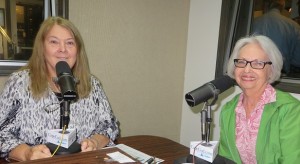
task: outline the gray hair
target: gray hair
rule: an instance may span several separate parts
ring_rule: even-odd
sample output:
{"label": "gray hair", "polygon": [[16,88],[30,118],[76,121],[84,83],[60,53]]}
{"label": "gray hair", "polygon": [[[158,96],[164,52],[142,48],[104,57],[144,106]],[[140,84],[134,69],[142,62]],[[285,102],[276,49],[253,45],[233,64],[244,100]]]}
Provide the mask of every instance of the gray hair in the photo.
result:
{"label": "gray hair", "polygon": [[227,67],[227,74],[232,78],[234,78],[234,69],[235,71],[234,59],[238,58],[240,50],[245,46],[249,44],[257,44],[260,46],[267,56],[272,63],[271,68],[271,75],[268,80],[269,83],[272,83],[279,79],[281,75],[281,72],[283,64],[283,59],[281,53],[273,41],[267,37],[262,35],[254,35],[242,38],[236,42],[235,46],[229,59]]}

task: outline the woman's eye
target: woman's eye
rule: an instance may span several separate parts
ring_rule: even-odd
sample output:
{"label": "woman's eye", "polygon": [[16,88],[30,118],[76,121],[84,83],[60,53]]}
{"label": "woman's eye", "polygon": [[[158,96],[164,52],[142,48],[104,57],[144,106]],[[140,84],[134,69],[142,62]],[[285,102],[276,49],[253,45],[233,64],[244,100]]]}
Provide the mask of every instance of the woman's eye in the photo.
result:
{"label": "woman's eye", "polygon": [[59,42],[55,40],[50,40],[49,43],[52,44],[58,44]]}
{"label": "woman's eye", "polygon": [[262,62],[255,62],[254,64],[258,66],[261,66],[265,64]]}
{"label": "woman's eye", "polygon": [[71,41],[67,42],[66,41],[66,45],[71,46],[75,45],[75,42]]}
{"label": "woman's eye", "polygon": [[240,64],[245,64],[247,62],[245,61],[241,61],[243,60],[237,62]]}

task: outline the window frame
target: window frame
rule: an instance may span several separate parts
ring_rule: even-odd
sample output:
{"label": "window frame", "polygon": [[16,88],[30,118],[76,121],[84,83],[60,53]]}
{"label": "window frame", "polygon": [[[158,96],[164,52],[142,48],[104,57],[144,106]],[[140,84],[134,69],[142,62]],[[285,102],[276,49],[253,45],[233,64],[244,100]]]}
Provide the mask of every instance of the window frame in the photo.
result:
{"label": "window frame", "polygon": [[[220,19],[219,38],[218,45],[216,67],[215,78],[221,77],[221,76],[226,74],[227,63],[234,45],[237,40],[242,37],[249,35],[251,29],[251,25],[253,18],[254,4],[254,0],[222,0],[221,14]],[[283,91],[294,93],[300,93],[300,79],[294,78],[280,78],[280,80],[272,84],[274,87]]]}
{"label": "window frame", "polygon": [[[44,10],[45,19],[49,16],[61,16],[67,19],[68,19],[69,15],[68,16],[69,10],[69,0],[44,0]],[[26,60],[0,60],[0,76],[6,76],[19,69],[27,64],[29,62]],[[6,12],[10,12],[9,1],[11,0],[6,0]],[[10,15],[6,14],[5,20],[10,22],[11,20]],[[11,27],[7,24],[7,26],[8,32]],[[53,12],[55,12],[56,10],[57,14]]]}

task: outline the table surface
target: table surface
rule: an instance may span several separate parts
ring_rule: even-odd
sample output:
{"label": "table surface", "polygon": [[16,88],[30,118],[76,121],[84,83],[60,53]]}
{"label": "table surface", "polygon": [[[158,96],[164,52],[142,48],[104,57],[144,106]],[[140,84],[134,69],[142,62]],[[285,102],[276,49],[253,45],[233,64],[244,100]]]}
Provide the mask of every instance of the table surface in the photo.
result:
{"label": "table surface", "polygon": [[116,142],[118,143],[122,143],[129,146],[134,148],[147,154],[165,160],[166,163],[172,163],[177,159],[181,157],[188,156],[189,154],[189,148],[185,146],[171,140],[165,138],[154,136],[130,136],[132,137],[127,137],[121,138]]}
{"label": "table surface", "polygon": [[[177,159],[181,157],[189,156],[189,148],[185,146],[166,138],[156,136],[140,135],[141,136],[136,136],[122,137],[117,140],[115,144],[124,144],[138,150],[147,154],[164,160],[164,163],[173,163]],[[65,155],[58,155],[51,158],[48,158],[30,161],[24,162],[17,162],[20,164],[24,164],[31,163],[29,164],[39,163],[48,164],[52,163],[59,164],[61,163],[66,164],[80,164],[85,163],[83,164],[95,163],[99,164],[100,163],[105,163],[103,160],[106,156],[107,153],[118,150],[116,148],[112,148],[108,149],[104,149],[95,151]],[[6,162],[1,158],[0,164],[6,164]],[[112,164],[115,162],[108,162]]]}

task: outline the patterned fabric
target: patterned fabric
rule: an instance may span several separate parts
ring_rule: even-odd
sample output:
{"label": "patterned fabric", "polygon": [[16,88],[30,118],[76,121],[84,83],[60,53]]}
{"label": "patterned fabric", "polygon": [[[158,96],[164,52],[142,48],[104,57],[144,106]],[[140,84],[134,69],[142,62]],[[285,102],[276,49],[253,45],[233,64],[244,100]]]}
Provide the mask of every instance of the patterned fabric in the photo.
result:
{"label": "patterned fabric", "polygon": [[250,117],[249,119],[246,118],[246,114],[245,109],[242,102],[245,94],[241,93],[236,109],[236,144],[242,161],[246,164],[256,164],[256,141],[259,128],[260,124],[260,122],[264,107],[264,105],[273,102],[275,102],[276,98],[276,92],[274,88],[270,85],[269,84],[266,88],[254,110],[251,112]]}
{"label": "patterned fabric", "polygon": [[[60,103],[54,92],[53,93],[49,87],[49,91],[48,95],[38,100],[34,99],[29,89],[30,79],[28,70],[23,70],[12,74],[8,79],[2,92],[0,95],[0,156],[5,157],[14,148],[20,144],[25,143],[29,145],[34,145],[46,143],[47,130],[60,128]],[[108,146],[114,145],[113,141],[119,136],[118,122],[113,114],[109,103],[99,81],[93,76],[91,76],[92,90],[87,98],[77,100],[76,102],[71,102],[70,107],[70,120],[68,128],[76,128],[77,132],[77,142],[81,142],[82,139],[87,138],[95,134],[102,134],[110,138],[110,142]]]}

